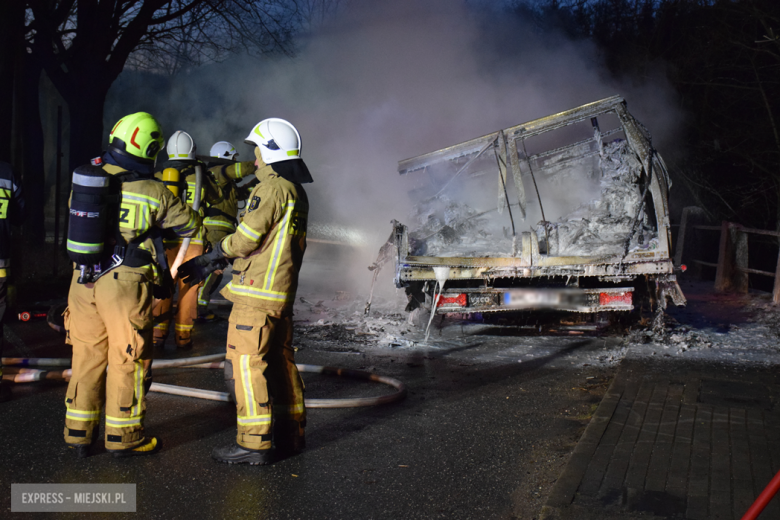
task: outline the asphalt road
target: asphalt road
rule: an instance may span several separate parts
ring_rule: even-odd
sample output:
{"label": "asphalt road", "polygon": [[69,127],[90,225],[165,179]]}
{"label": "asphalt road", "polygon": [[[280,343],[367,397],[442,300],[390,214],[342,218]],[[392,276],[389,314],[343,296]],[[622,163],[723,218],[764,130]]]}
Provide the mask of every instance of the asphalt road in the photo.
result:
{"label": "asphalt road", "polygon": [[[621,347],[623,339],[579,336],[536,336],[506,328],[474,326],[439,335],[428,347],[394,348],[352,344],[348,341],[310,340],[299,334],[297,362],[364,369],[396,378],[406,383],[410,395],[402,402],[374,408],[310,410],[306,452],[266,467],[230,466],[217,463],[208,456],[214,447],[233,441],[235,433],[235,410],[232,404],[159,394],[149,395],[146,430],[163,439],[163,450],[156,456],[116,460],[103,451],[84,460],[75,460],[62,441],[65,385],[57,382],[14,385],[15,400],[0,405],[0,517],[36,518],[36,514],[11,514],[10,489],[12,483],[137,483],[137,514],[144,518],[534,518],[614,374],[613,365],[602,361]],[[13,325],[6,335],[6,356],[22,355],[21,349],[35,356],[66,356],[70,353],[42,321]],[[384,385],[306,375],[307,397],[367,396],[393,391]],[[171,369],[155,373],[155,381],[223,391],[221,370]],[[196,332],[197,346],[189,356],[223,352],[226,321],[201,326]],[[61,513],[60,518],[101,518],[101,513]]]}

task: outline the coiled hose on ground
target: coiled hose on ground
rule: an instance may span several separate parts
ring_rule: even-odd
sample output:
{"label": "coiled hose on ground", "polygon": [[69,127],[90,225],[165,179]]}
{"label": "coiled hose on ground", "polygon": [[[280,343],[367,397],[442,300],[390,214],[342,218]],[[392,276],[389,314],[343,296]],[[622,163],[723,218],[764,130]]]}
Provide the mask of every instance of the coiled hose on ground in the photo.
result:
{"label": "coiled hose on ground", "polygon": [[[402,382],[390,377],[382,376],[365,371],[306,364],[297,364],[299,372],[316,373],[372,381],[389,385],[396,389],[395,393],[374,397],[326,399],[305,399],[305,407],[310,408],[343,408],[372,406],[391,403],[403,399],[406,395],[406,387]],[[3,380],[16,383],[22,383],[47,380],[70,380],[72,371],[68,368],[72,361],[68,358],[2,358],[3,372]],[[182,359],[154,360],[151,367],[158,369],[178,367],[201,368],[222,368],[224,364],[225,354],[216,354]],[[149,391],[219,401],[231,401],[230,393],[167,384],[153,383]],[[45,368],[28,368],[30,367],[47,367]]]}

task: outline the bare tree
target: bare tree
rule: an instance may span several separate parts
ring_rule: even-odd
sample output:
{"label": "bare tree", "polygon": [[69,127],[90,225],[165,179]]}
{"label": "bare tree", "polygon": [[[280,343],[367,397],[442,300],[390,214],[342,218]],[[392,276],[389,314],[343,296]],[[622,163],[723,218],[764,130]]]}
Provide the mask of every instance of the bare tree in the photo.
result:
{"label": "bare tree", "polygon": [[780,230],[780,102],[780,3],[775,0],[543,0],[539,2],[516,0],[519,7],[533,10],[540,19],[565,30],[573,37],[586,37],[598,43],[605,65],[614,75],[640,79],[662,67],[677,91],[680,107],[687,114],[684,137],[680,147],[685,153],[680,178],[696,199],[707,203],[712,214],[758,226],[773,225]]}
{"label": "bare tree", "polygon": [[357,0],[297,0],[296,2],[300,15],[301,26],[303,30],[310,30],[321,26],[328,22],[332,17],[342,12],[348,8],[350,4]]}
{"label": "bare tree", "polygon": [[30,49],[68,105],[70,117],[70,166],[74,167],[86,160],[100,149],[103,133],[103,110],[106,97],[111,85],[126,66],[155,70],[174,70],[186,63],[198,63],[219,58],[236,50],[292,53],[291,38],[298,13],[296,2],[278,0],[27,0],[27,39]]}
{"label": "bare tree", "polygon": [[11,152],[13,109],[14,85],[14,78],[18,71],[19,61],[19,56],[23,49],[23,31],[24,7],[22,3],[10,2],[1,2],[0,7],[0,78],[4,78],[0,84],[0,160],[10,162]]}

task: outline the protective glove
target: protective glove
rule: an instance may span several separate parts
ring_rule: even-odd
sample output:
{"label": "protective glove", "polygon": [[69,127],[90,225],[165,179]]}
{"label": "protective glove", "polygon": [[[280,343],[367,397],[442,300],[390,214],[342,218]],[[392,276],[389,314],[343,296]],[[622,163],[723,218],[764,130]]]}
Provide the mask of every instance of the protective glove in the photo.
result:
{"label": "protective glove", "polygon": [[228,261],[225,257],[219,242],[215,246],[213,250],[203,255],[195,257],[184,263],[179,267],[178,274],[180,278],[183,282],[194,286],[204,280],[211,273],[217,270],[226,268]]}

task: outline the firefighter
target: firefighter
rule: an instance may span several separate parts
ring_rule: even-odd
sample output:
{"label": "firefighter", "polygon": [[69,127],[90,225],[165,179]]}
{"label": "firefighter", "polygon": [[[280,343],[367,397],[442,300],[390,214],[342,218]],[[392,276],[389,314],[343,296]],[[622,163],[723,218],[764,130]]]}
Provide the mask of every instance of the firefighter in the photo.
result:
{"label": "firefighter", "polygon": [[[11,252],[11,225],[19,226],[24,218],[24,200],[21,187],[14,175],[10,165],[0,160],[0,358],[2,358],[3,344],[3,319],[7,304],[7,286],[8,272],[10,268]],[[2,366],[0,362],[0,402],[5,401],[11,398],[11,391],[10,386],[2,381]]]}
{"label": "firefighter", "polygon": [[[227,263],[226,259],[234,259],[232,279],[221,293],[234,304],[229,320],[224,378],[237,406],[237,443],[214,449],[211,456],[218,461],[228,463],[269,464],[277,454],[282,456],[301,451],[305,446],[304,430],[306,419],[303,395],[303,384],[295,364],[292,342],[292,314],[299,273],[305,249],[308,200],[302,184],[313,181],[300,155],[300,137],[294,126],[285,120],[273,118],[261,121],[251,131],[245,142],[255,146],[258,185],[251,191],[249,206],[236,231],[216,244],[212,252],[183,264],[180,271],[186,279],[199,280]],[[272,456],[272,443],[276,454]]]}
{"label": "firefighter", "polygon": [[[169,161],[165,166],[176,169],[180,178],[172,186],[191,208],[195,200],[196,184],[196,166],[202,167],[201,213],[207,212],[210,204],[220,200],[220,191],[195,155],[196,147],[192,138],[187,132],[177,131],[169,139],[167,146]],[[191,335],[194,322],[197,317],[197,300],[200,286],[191,286],[185,283],[177,276],[174,281],[178,286],[178,304],[176,316],[171,317],[172,297],[156,301],[153,312],[155,320],[154,333],[154,346],[162,349],[169,332],[170,321],[174,323],[176,348],[189,351],[193,345]],[[166,231],[163,236],[168,264],[173,264],[180,250],[183,239],[174,232]],[[205,231],[206,221],[196,236],[192,237],[184,257],[185,261],[203,254],[205,242]],[[163,172],[158,172],[155,176],[171,186],[170,181],[163,179]]]}
{"label": "firefighter", "polygon": [[[237,223],[236,219],[238,210],[237,190],[233,180],[236,176],[235,171],[241,172],[241,162],[236,169],[235,159],[239,154],[231,143],[224,141],[216,142],[211,148],[210,156],[226,162],[209,168],[209,175],[219,188],[221,197],[206,209],[204,224],[207,239],[210,244],[216,243],[229,234],[235,231]],[[198,292],[198,321],[207,322],[216,319],[215,315],[208,310],[208,306],[211,296],[216,288],[220,285],[223,278],[223,270],[218,270],[209,274],[202,284]],[[254,172],[253,162],[248,170]],[[228,169],[232,169],[233,175],[228,175]]]}
{"label": "firefighter", "polygon": [[[79,458],[87,457],[97,440],[101,410],[105,402],[105,446],[116,457],[147,455],[157,452],[161,445],[158,437],[145,437],[143,428],[145,400],[151,381],[154,282],[162,280],[165,258],[159,231],[164,228],[184,237],[196,235],[200,228],[200,216],[154,178],[154,161],[164,142],[162,130],[153,116],[143,111],[121,118],[111,130],[107,152],[74,172],[68,235],[68,252],[72,259],[84,252],[100,253],[101,244],[107,260],[93,267],[83,266],[75,271],[71,283],[65,320],[68,341],[73,345],[72,374],[66,394],[65,440]],[[104,175],[104,186],[115,185],[115,217],[105,224],[106,240],[99,236],[89,237],[96,218],[80,218],[95,215],[78,209],[94,201],[96,195],[75,192],[79,185],[93,190],[101,186],[97,173]]]}
{"label": "firefighter", "polygon": [[[255,165],[253,161],[236,162],[238,153],[233,145],[226,141],[221,141],[214,144],[210,151],[210,156],[219,160],[220,164],[209,168],[209,175],[219,189],[219,199],[211,204],[205,210],[205,217],[203,223],[206,230],[207,241],[211,244],[215,244],[236,230],[238,207],[238,196],[240,191],[234,181],[241,180],[244,176],[253,174],[255,170]],[[215,315],[208,310],[208,305],[212,294],[221,283],[223,278],[223,270],[217,270],[207,276],[198,292],[198,321],[207,322],[216,319]]]}

